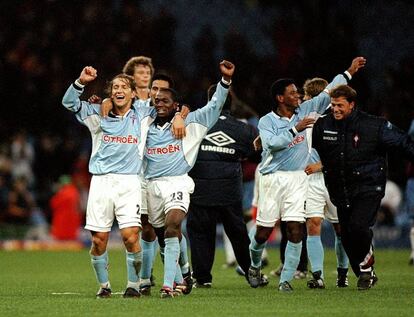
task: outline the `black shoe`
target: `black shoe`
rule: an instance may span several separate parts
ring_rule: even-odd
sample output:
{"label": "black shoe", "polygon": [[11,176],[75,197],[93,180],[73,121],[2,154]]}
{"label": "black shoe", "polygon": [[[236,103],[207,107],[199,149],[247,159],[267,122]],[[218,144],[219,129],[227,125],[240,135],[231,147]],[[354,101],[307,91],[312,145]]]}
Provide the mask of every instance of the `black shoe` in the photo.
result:
{"label": "black shoe", "polygon": [[261,274],[259,286],[262,287],[264,287],[268,285],[269,284],[269,280],[267,276],[262,273]]}
{"label": "black shoe", "polygon": [[195,288],[210,288],[212,287],[212,283],[210,282],[205,282],[203,283],[197,282],[192,286]]}
{"label": "black shoe", "polygon": [[337,268],[337,272],[338,272],[337,276],[336,285],[337,287],[342,288],[348,287],[348,276],[347,278],[348,269],[344,268]]}
{"label": "black shoe", "polygon": [[315,271],[317,272],[312,272],[312,274],[313,278],[307,282],[307,287],[311,289],[325,289],[325,285],[323,279],[321,278],[322,272],[320,271]]}
{"label": "black shoe", "polygon": [[151,294],[151,284],[146,284],[142,285],[142,283],[139,287],[139,291],[141,295],[146,296],[150,296]]}
{"label": "black shoe", "polygon": [[413,266],[414,264],[414,258],[412,257],[409,259],[409,263],[407,263],[411,266]]}
{"label": "black shoe", "polygon": [[96,298],[107,298],[111,297],[112,292],[110,288],[105,288],[101,287],[96,295]]}
{"label": "black shoe", "polygon": [[357,282],[357,286],[358,290],[368,290],[378,282],[378,278],[373,270],[370,272],[361,272]]}
{"label": "black shoe", "polygon": [[186,285],[186,289],[183,292],[184,295],[190,294],[192,290],[194,282],[192,276],[191,269],[189,269],[189,271],[187,273],[183,274],[184,281]]}
{"label": "black shoe", "polygon": [[139,298],[141,296],[140,292],[136,289],[131,287],[127,287],[123,295],[123,298]]}
{"label": "black shoe", "polygon": [[250,266],[247,277],[249,283],[252,288],[256,288],[260,285],[261,279],[261,270],[260,268],[256,268],[252,266]]}
{"label": "black shoe", "polygon": [[292,292],[293,290],[292,286],[288,283],[290,282],[285,281],[285,282],[280,283],[278,288],[280,292]]}

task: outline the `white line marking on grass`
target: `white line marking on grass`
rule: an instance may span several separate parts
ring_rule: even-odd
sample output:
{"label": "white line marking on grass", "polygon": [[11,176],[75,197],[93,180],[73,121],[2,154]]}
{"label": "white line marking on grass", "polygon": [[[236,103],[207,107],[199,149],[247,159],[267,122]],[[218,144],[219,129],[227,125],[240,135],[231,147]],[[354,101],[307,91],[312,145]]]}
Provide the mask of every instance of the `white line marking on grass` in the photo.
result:
{"label": "white line marking on grass", "polygon": [[69,292],[60,292],[62,293],[56,292],[50,293],[53,295],[81,295],[81,293]]}

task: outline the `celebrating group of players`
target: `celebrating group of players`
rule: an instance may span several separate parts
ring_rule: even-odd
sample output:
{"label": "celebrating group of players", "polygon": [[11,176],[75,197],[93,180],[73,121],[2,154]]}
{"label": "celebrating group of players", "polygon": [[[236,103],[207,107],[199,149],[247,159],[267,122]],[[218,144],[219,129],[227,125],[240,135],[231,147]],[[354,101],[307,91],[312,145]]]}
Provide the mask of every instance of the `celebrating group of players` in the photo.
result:
{"label": "celebrating group of players", "polygon": [[[204,107],[188,113],[187,107],[180,105],[171,79],[165,75],[155,75],[150,58],[139,56],[128,61],[123,72],[112,79],[108,87],[109,98],[102,103],[81,101],[80,97],[86,85],[97,77],[97,70],[90,66],[85,67],[78,78],[67,90],[63,98],[63,105],[75,114],[77,120],[89,129],[93,140],[89,168],[92,177],[88,201],[85,227],[92,234],[91,259],[100,287],[97,298],[111,297],[111,287],[109,281],[107,244],[115,216],[125,245],[128,279],[123,297],[137,297],[150,294],[152,268],[158,241],[164,265],[164,280],[160,293],[162,299],[190,293],[193,285],[187,253],[187,243],[181,232],[181,224],[187,214],[194,182],[187,174],[194,165],[201,141],[218,119],[228,93],[235,67],[230,61],[220,62],[221,79],[212,98]],[[338,287],[347,287],[348,255],[353,271],[358,277],[358,290],[368,289],[378,281],[373,269],[374,261],[371,230],[385,185],[381,177],[385,170],[385,150],[398,148],[414,159],[414,147],[405,134],[384,120],[359,112],[355,105],[356,92],[346,84],[366,62],[364,58],[356,57],[346,72],[336,76],[328,85],[324,84],[317,94],[310,93],[302,104],[294,81],[286,78],[275,81],[271,87],[272,111],[259,120],[259,130],[262,148],[262,161],[260,165],[259,195],[256,231],[250,242],[251,265],[245,276],[252,288],[265,285],[260,269],[262,252],[275,225],[279,220],[287,222],[287,244],[284,264],[278,289],[285,293],[293,290],[290,284],[299,261],[302,245],[302,224],[306,221],[308,231],[307,246],[313,277],[308,283],[309,288],[324,288],[323,249],[320,237],[320,229],[330,194],[335,207],[331,204],[329,220],[337,224]],[[328,110],[328,114],[314,123]],[[312,146],[312,140],[320,155]]]}

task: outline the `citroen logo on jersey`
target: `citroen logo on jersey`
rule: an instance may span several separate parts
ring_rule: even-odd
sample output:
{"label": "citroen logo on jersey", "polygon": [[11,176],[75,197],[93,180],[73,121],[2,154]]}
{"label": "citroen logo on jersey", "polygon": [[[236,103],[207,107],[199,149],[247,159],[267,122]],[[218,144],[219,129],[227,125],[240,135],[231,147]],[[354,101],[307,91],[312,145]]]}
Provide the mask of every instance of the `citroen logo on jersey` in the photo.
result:
{"label": "citroen logo on jersey", "polygon": [[222,131],[218,131],[207,135],[206,135],[205,139],[217,146],[223,146],[237,142],[235,140],[223,132]]}

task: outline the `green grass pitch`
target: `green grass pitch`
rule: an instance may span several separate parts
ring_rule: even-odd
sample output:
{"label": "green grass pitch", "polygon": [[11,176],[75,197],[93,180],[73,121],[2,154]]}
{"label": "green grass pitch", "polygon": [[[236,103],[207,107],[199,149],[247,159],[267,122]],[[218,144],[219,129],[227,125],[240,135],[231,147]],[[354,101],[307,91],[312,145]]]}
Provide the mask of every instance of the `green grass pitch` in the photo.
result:
{"label": "green grass pitch", "polygon": [[[266,288],[251,289],[244,279],[236,274],[233,269],[221,269],[224,262],[224,255],[222,250],[217,251],[214,269],[213,289],[194,289],[190,295],[165,300],[161,300],[158,293],[162,279],[162,270],[158,255],[154,273],[157,279],[151,297],[136,299],[123,299],[121,294],[125,287],[126,273],[124,252],[120,250],[110,250],[110,278],[114,294],[111,299],[97,300],[94,295],[98,287],[90,263],[87,250],[75,252],[39,251],[26,252],[12,251],[14,252],[0,251],[0,316],[153,316],[258,316],[414,316],[414,267],[407,265],[409,250],[377,250],[376,271],[380,282],[369,291],[356,291],[356,278],[350,274],[350,286],[346,289],[335,288],[336,270],[335,256],[332,250],[328,250],[325,255],[325,279],[327,287],[325,290],[307,290],[305,280],[293,281],[294,292],[290,294],[281,294],[276,290],[277,279],[270,277],[271,282]],[[265,274],[278,265],[278,249],[271,249],[271,265],[264,270]]]}

